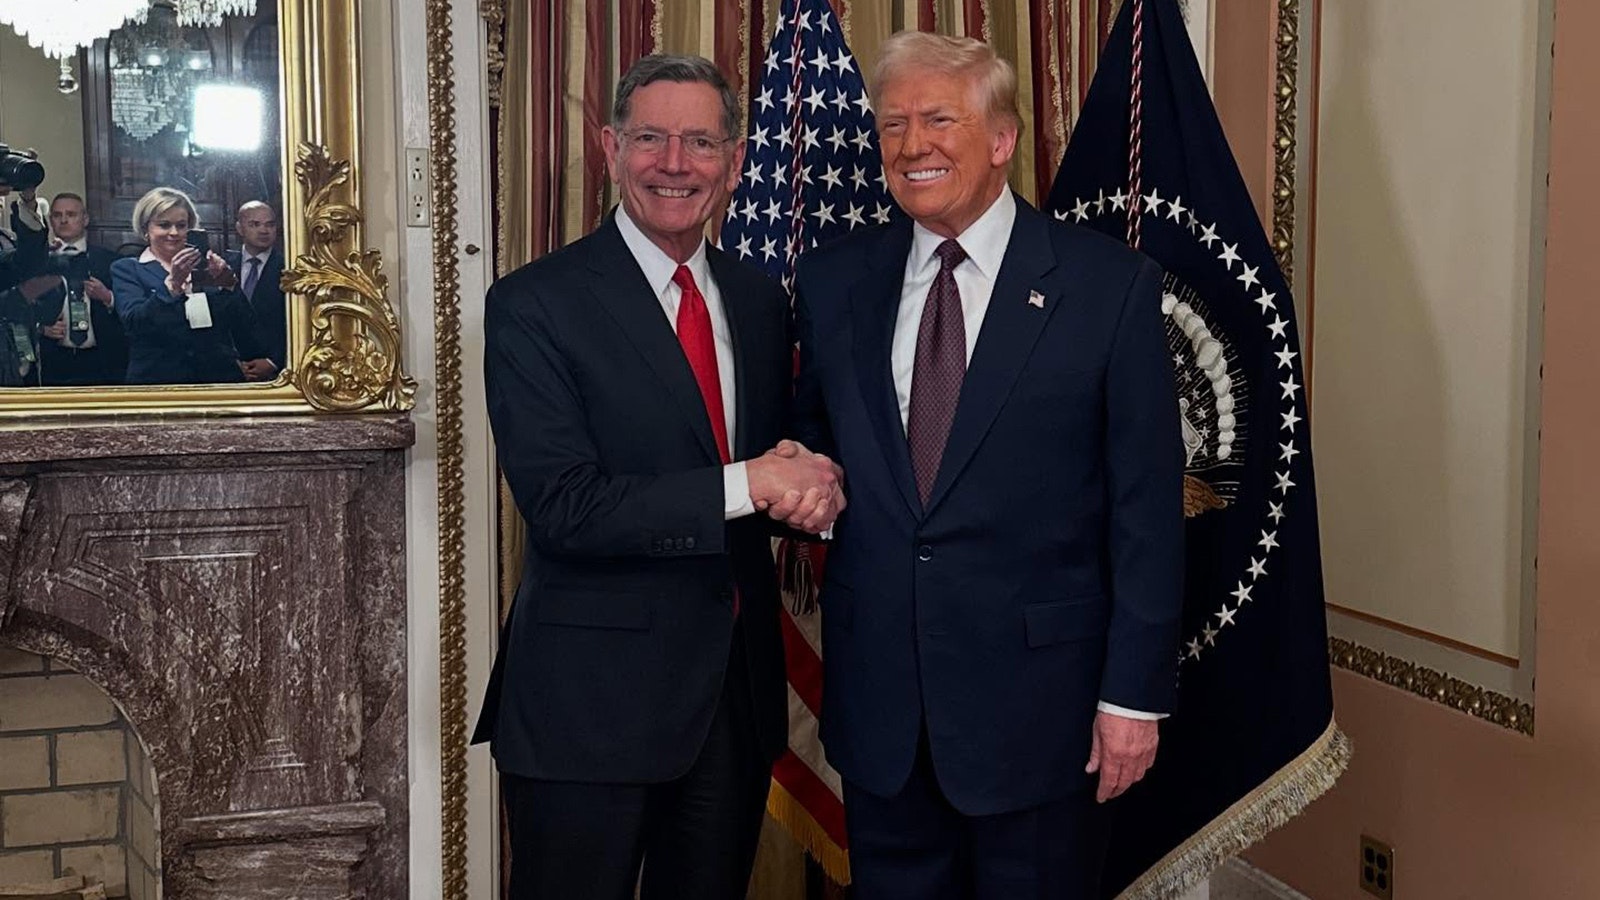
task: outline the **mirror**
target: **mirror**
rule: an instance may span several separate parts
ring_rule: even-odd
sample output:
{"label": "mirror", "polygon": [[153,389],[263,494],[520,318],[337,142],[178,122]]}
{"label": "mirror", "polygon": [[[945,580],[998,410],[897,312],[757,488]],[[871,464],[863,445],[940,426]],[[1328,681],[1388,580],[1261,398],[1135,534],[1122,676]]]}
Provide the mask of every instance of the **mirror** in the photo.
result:
{"label": "mirror", "polygon": [[[29,309],[12,302],[0,351],[0,385],[8,387],[72,387],[272,381],[284,367],[287,336],[284,296],[278,286],[284,264],[279,211],[283,208],[278,10],[273,0],[233,5],[256,8],[244,15],[214,12],[198,23],[184,24],[175,0],[153,0],[140,22],[132,19],[60,66],[8,29],[0,38],[0,80],[6,87],[0,110],[0,139],[15,151],[30,147],[37,155],[36,165],[0,163],[0,188],[6,194],[0,248],[10,253],[9,280],[22,280],[42,271],[59,276],[49,291],[25,291]],[[204,253],[185,285],[181,272]],[[29,252],[40,241],[46,253]]]}
{"label": "mirror", "polygon": [[415,384],[401,372],[399,330],[378,255],[362,243],[358,1],[354,0],[105,0],[97,9],[128,8],[91,41],[52,45],[49,36],[77,24],[49,7],[0,6],[0,140],[9,146],[0,159],[0,419],[108,413],[246,414],[410,409]]}

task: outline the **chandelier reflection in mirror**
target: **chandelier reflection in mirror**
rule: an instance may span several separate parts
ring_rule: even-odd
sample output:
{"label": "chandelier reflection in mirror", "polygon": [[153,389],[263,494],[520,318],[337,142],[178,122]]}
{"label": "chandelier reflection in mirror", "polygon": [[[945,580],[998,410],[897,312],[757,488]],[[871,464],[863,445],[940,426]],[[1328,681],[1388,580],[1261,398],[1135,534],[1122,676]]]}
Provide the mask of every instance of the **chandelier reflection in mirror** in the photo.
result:
{"label": "chandelier reflection in mirror", "polygon": [[48,57],[59,60],[58,91],[71,94],[78,89],[78,80],[72,69],[72,61],[80,47],[86,47],[128,22],[143,22],[149,8],[149,0],[54,0],[54,2],[0,2],[0,25],[9,25],[32,46]]}
{"label": "chandelier reflection in mirror", "polygon": [[113,123],[135,140],[145,141],[169,126],[185,127],[196,108],[196,91],[210,74],[212,63],[210,44],[199,30],[216,25],[227,15],[254,15],[255,0],[158,0],[150,5],[146,19],[112,32],[109,47]]}
{"label": "chandelier reflection in mirror", "polygon": [[26,0],[3,0],[0,4],[0,25],[10,26],[32,46],[60,62],[58,89],[64,94],[77,90],[78,80],[72,69],[72,60],[81,48],[86,48],[126,24],[137,26],[145,24],[152,11],[166,10],[172,13],[178,26],[203,28],[218,25],[229,15],[254,15],[257,0]]}

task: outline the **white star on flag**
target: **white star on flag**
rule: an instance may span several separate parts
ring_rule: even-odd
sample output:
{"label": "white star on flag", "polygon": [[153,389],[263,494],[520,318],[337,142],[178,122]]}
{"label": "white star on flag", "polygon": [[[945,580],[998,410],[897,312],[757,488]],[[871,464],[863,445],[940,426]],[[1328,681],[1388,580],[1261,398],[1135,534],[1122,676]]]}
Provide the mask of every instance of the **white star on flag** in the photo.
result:
{"label": "white star on flag", "polygon": [[1286,471],[1284,472],[1275,473],[1278,480],[1274,489],[1286,494],[1290,488],[1295,486],[1295,483],[1290,480],[1290,473]]}

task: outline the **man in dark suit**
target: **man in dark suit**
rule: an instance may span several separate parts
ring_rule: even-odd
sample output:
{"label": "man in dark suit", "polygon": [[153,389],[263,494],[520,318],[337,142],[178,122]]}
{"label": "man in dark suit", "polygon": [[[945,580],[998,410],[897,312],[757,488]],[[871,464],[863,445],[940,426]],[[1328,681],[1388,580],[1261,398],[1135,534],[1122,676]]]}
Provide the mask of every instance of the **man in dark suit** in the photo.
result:
{"label": "man in dark suit", "polygon": [[287,324],[285,298],[280,284],[285,260],[277,246],[279,227],[278,219],[272,207],[262,201],[249,201],[240,206],[236,216],[235,228],[242,242],[242,250],[225,252],[225,259],[237,278],[240,291],[251,305],[259,343],[266,351],[271,364],[270,370],[256,361],[246,361],[260,371],[246,373],[253,380],[270,380],[285,364],[287,341]]}
{"label": "man in dark suit", "polygon": [[888,186],[910,219],[859,232],[802,258],[797,279],[797,333],[802,355],[794,434],[806,445],[839,458],[848,476],[852,505],[837,523],[821,595],[825,665],[822,738],[830,762],[843,776],[855,893],[859,900],[961,898],[1093,898],[1104,852],[1099,804],[1124,791],[1154,761],[1158,719],[1175,701],[1182,550],[1181,465],[1176,396],[1160,316],[1160,273],[1154,265],[1118,243],[1043,216],[1006,188],[1018,131],[1015,72],[980,41],[903,32],[884,44],[872,91]]}
{"label": "man in dark suit", "polygon": [[511,832],[513,897],[627,900],[641,881],[643,899],[739,900],[745,896],[773,764],[786,744],[786,692],[768,518],[751,514],[779,502],[789,523],[820,531],[842,505],[836,469],[824,457],[761,454],[780,440],[790,390],[791,358],[784,293],[761,274],[706,244],[703,228],[738,180],[743,153],[736,97],[712,64],[697,57],[649,56],[635,64],[618,85],[612,120],[601,136],[621,206],[594,233],[499,280],[486,297],[486,391],[498,458],[527,527],[524,569],[475,738],[492,740]]}
{"label": "man in dark suit", "polygon": [[87,243],[87,228],[90,222],[82,196],[65,191],[54,196],[49,208],[51,272],[63,275],[69,290],[61,305],[59,317],[41,336],[42,383],[46,386],[81,386],[119,384],[124,381],[128,359],[126,339],[115,308],[110,267],[117,257],[113,252]]}

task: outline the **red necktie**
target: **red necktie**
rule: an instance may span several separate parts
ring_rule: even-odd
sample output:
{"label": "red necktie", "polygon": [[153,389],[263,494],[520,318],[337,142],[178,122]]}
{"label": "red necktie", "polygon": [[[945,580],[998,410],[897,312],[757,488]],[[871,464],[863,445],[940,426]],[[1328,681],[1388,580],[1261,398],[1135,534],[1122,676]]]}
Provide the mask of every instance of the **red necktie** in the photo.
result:
{"label": "red necktie", "polygon": [[690,270],[685,265],[679,265],[672,278],[681,290],[676,325],[677,334],[701,392],[717,446],[721,462],[725,465],[731,462],[731,458],[713,332],[708,308]]}
{"label": "red necktie", "polygon": [[[673,281],[680,287],[681,293],[676,322],[677,334],[704,400],[721,461],[726,466],[731,460],[715,344],[708,307],[689,269],[680,264],[673,275]],[[735,586],[732,603],[733,616],[739,616],[740,598]]]}

